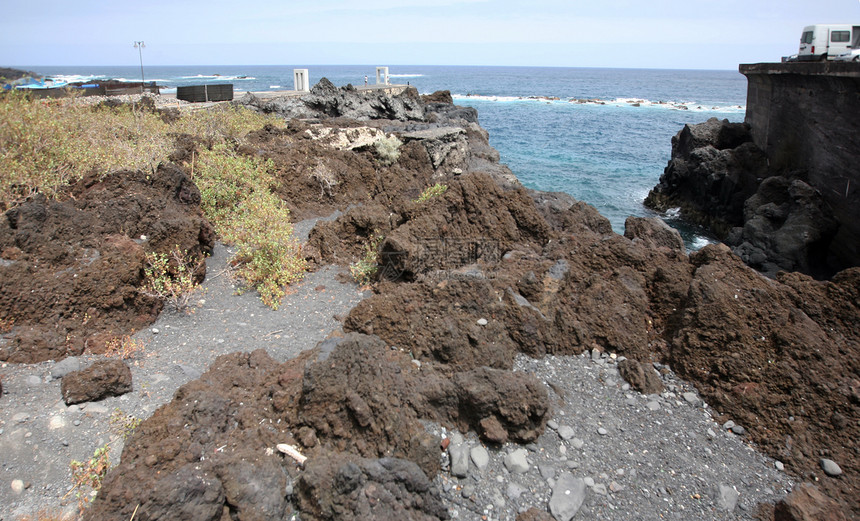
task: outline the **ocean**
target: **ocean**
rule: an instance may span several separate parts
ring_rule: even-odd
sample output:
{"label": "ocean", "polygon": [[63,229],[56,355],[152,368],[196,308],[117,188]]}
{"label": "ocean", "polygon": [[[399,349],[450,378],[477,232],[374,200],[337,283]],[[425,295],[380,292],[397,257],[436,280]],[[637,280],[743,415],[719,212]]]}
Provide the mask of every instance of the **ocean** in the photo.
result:
{"label": "ocean", "polygon": [[[686,124],[701,123],[712,117],[741,123],[745,114],[746,79],[736,71],[452,66],[390,66],[390,83],[411,84],[423,94],[449,89],[457,104],[476,107],[481,125],[489,132],[491,144],[500,152],[502,162],[508,165],[525,186],[541,190],[565,192],[596,207],[610,221],[615,232],[623,233],[626,217],[655,215],[641,204],[650,189],[656,184],[671,155],[671,138]],[[292,90],[294,68],[308,68],[311,86],[324,76],[337,85],[363,85],[365,76],[375,84],[375,66],[191,66],[144,67],[144,79],[172,89],[184,85],[232,83],[237,96],[244,91]],[[80,67],[33,67],[28,70],[68,81],[87,81],[106,78],[140,81],[140,67]],[[683,223],[671,213],[662,217],[681,232],[689,248],[697,249],[712,241],[706,231]]]}

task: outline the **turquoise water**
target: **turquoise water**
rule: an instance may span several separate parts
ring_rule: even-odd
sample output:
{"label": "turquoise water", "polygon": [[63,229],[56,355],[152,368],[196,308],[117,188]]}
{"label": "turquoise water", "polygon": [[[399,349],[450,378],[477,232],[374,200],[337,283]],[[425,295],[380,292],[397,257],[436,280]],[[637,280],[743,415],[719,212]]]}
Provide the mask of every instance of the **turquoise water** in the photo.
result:
{"label": "turquoise water", "polygon": [[[390,66],[391,83],[409,83],[423,93],[450,89],[457,104],[472,106],[478,110],[480,123],[489,132],[491,144],[500,152],[501,158],[526,186],[537,189],[566,192],[594,206],[610,220],[615,231],[623,233],[623,224],[628,215],[643,216],[652,215],[641,203],[662,173],[671,155],[671,138],[686,124],[700,123],[711,117],[743,122],[745,109],[746,79],[736,71],[714,71],[501,67]],[[200,66],[196,67],[144,67],[145,78],[170,88],[203,83],[234,83],[234,92],[292,89],[294,66]],[[140,67],[34,67],[35,72],[62,77],[70,81],[104,78],[140,79]],[[366,74],[375,83],[375,66],[298,66],[308,68],[312,85],[324,76],[337,85],[362,85]],[[691,247],[701,246],[707,241],[705,232],[668,219],[671,225],[678,227]]]}

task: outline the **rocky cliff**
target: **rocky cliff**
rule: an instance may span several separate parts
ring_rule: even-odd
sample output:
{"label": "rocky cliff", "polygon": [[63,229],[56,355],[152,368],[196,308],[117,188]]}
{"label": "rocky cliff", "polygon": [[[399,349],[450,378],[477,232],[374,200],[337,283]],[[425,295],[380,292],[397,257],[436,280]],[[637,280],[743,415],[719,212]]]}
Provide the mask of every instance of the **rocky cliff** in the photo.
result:
{"label": "rocky cliff", "polygon": [[659,183],[646,198],[646,204],[658,210],[679,207],[684,218],[710,228],[750,265],[770,275],[780,270],[799,271],[824,279],[847,267],[860,265],[860,189],[860,158],[855,138],[860,132],[860,66],[852,63],[786,63],[742,65],[741,70],[749,80],[746,121],[744,125],[713,121],[684,128],[672,141],[672,157]]}

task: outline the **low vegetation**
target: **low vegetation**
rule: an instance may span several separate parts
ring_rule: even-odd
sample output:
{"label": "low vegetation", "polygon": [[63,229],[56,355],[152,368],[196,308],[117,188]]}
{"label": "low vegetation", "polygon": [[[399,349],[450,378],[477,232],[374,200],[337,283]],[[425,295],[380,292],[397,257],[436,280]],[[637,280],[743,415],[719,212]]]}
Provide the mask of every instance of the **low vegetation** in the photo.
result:
{"label": "low vegetation", "polygon": [[[34,100],[23,94],[10,92],[0,98],[0,211],[17,206],[38,192],[52,198],[62,198],[68,186],[87,175],[106,175],[121,169],[143,170],[154,174],[158,164],[167,160],[178,135],[192,135],[202,147],[187,166],[201,191],[203,210],[222,239],[236,248],[237,275],[250,287],[257,289],[266,305],[276,308],[285,294],[284,286],[301,278],[306,268],[299,245],[293,238],[288,210],[273,191],[277,186],[270,162],[236,153],[247,134],[268,125],[285,126],[283,121],[239,107],[223,105],[211,110],[195,110],[181,113],[179,117],[166,118],[146,105],[85,106],[72,100]],[[155,294],[177,309],[185,309],[193,289],[193,268],[180,253],[149,255],[145,291]],[[380,157],[397,158],[399,144]]]}
{"label": "low vegetation", "polygon": [[435,197],[444,194],[448,187],[445,185],[438,183],[425,189],[416,200],[412,202],[421,203],[425,202]]}
{"label": "low vegetation", "polygon": [[169,253],[150,252],[146,254],[146,264],[143,291],[162,300],[177,311],[184,311],[188,309],[188,305],[193,294],[199,285],[195,282],[194,275],[202,260],[196,260],[185,251],[181,251],[176,245]]}
{"label": "low vegetation", "polygon": [[349,269],[354,281],[361,285],[367,285],[371,283],[378,270],[379,264],[379,246],[384,237],[375,231],[374,233],[364,245],[364,252],[361,258],[349,266]]}
{"label": "low vegetation", "polygon": [[395,136],[393,135],[389,137],[380,139],[375,142],[374,145],[378,158],[379,163],[386,166],[393,164],[399,159],[400,153],[400,148],[403,143]]}

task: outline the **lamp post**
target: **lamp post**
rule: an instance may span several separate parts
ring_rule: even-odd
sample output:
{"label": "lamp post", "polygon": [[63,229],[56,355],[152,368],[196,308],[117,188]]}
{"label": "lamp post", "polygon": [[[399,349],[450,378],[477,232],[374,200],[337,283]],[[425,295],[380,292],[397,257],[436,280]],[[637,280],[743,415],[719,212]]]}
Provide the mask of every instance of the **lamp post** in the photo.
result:
{"label": "lamp post", "polygon": [[142,50],[145,46],[144,41],[134,41],[134,47],[139,50],[139,54],[141,73],[141,94],[144,90],[144,74],[142,60]]}

